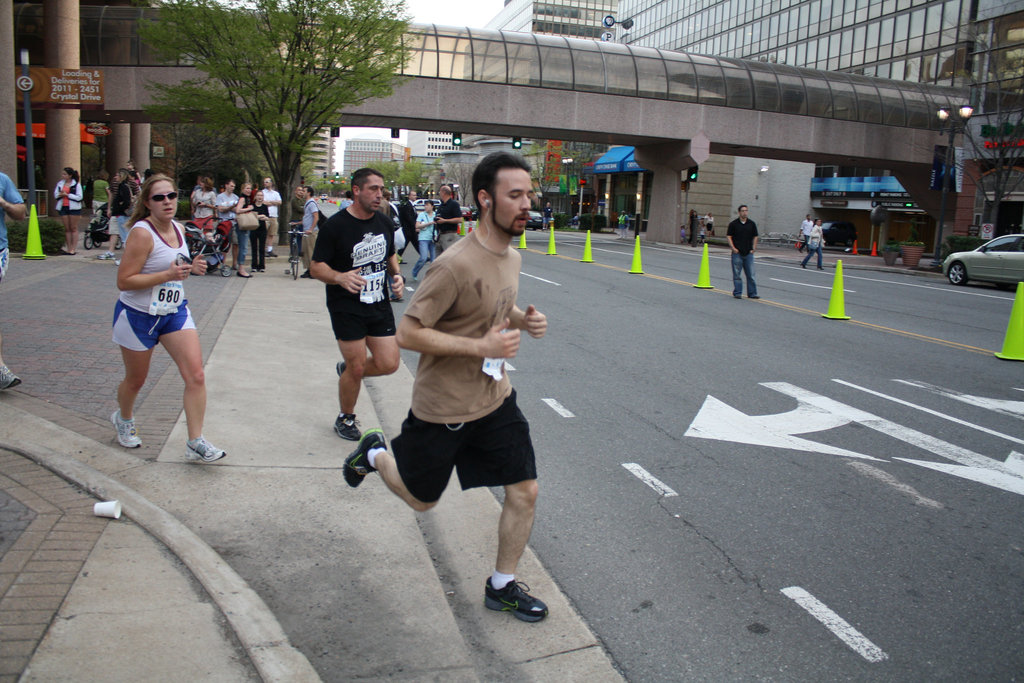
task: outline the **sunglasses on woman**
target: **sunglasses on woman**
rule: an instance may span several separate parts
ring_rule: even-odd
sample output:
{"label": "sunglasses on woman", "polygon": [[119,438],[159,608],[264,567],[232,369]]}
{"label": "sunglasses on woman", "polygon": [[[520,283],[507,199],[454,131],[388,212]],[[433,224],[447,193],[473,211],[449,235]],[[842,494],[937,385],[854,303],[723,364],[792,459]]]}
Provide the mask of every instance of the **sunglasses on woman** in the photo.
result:
{"label": "sunglasses on woman", "polygon": [[150,196],[150,201],[158,202],[162,202],[166,199],[175,200],[178,196],[178,191],[174,191],[166,194],[158,194]]}

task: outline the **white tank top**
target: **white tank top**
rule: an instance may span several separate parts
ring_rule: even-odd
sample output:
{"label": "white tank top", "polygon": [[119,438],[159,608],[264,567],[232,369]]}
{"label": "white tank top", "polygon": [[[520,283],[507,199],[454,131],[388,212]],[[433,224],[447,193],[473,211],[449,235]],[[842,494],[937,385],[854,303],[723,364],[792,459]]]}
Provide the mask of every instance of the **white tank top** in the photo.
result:
{"label": "white tank top", "polygon": [[[174,262],[178,254],[189,257],[188,249],[185,243],[182,230],[177,222],[171,221],[180,244],[176,247],[168,244],[152,226],[145,219],[136,223],[129,232],[129,237],[132,230],[141,229],[149,231],[153,238],[153,248],[140,272],[146,274],[164,271]],[[125,305],[144,313],[148,312],[152,295],[152,287],[147,289],[123,291],[119,293],[119,300]]]}

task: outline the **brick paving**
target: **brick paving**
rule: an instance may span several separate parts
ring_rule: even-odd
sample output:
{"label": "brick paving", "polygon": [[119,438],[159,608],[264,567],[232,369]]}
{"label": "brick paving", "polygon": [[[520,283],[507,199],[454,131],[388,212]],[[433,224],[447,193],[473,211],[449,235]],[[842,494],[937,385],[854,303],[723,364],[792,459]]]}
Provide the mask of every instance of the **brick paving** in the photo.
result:
{"label": "brick paving", "polygon": [[[79,249],[79,254],[26,262],[15,254],[0,289],[0,325],[4,360],[22,380],[22,384],[0,395],[26,411],[102,443],[116,444],[109,416],[116,408],[116,389],[124,374],[120,352],[111,340],[112,315],[117,294],[114,262],[95,260],[100,251]],[[21,455],[0,448],[0,683],[15,682],[30,660],[109,520],[92,516],[94,498]],[[149,377],[137,401],[136,412],[146,445],[131,453],[143,459],[156,459],[181,413],[183,383],[169,356],[160,348],[153,355]],[[206,360],[246,281],[212,275],[189,278],[186,288]]]}
{"label": "brick paving", "polygon": [[109,519],[93,517],[92,506],[95,501],[91,496],[22,456],[0,448],[0,555],[0,683],[14,683],[26,667]]}

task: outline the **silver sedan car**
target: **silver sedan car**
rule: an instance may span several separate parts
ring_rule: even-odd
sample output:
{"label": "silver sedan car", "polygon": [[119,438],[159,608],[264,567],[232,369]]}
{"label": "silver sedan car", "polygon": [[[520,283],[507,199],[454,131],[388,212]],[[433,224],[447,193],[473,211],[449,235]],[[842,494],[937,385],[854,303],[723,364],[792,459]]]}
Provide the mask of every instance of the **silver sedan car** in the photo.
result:
{"label": "silver sedan car", "polygon": [[1015,286],[1017,282],[1024,282],[1024,234],[1012,234],[998,237],[971,251],[951,253],[943,262],[943,272],[953,285],[965,285],[969,280],[989,282],[1005,287]]}

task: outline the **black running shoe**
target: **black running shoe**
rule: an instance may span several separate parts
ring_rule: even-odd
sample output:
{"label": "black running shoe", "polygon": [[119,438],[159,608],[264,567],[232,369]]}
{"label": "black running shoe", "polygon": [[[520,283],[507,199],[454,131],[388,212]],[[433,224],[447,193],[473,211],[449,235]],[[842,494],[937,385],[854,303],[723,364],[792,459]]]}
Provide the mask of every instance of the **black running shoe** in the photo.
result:
{"label": "black running shoe", "polygon": [[493,589],[490,579],[488,577],[485,587],[485,606],[492,610],[509,612],[517,619],[528,622],[538,622],[547,616],[548,612],[547,606],[541,601],[528,594],[529,587],[524,583],[513,581],[500,590]]}
{"label": "black running shoe", "polygon": [[374,448],[385,448],[386,445],[382,430],[374,428],[369,430],[362,436],[356,449],[345,461],[343,468],[343,475],[347,483],[354,488],[359,486],[367,474],[377,470],[369,464],[368,451]]}
{"label": "black running shoe", "polygon": [[353,441],[358,441],[361,437],[361,433],[358,427],[355,419],[355,415],[339,415],[334,424],[334,430],[341,438]]}
{"label": "black running shoe", "polygon": [[346,367],[346,363],[343,359],[336,364],[336,371],[339,377],[345,372]]}

